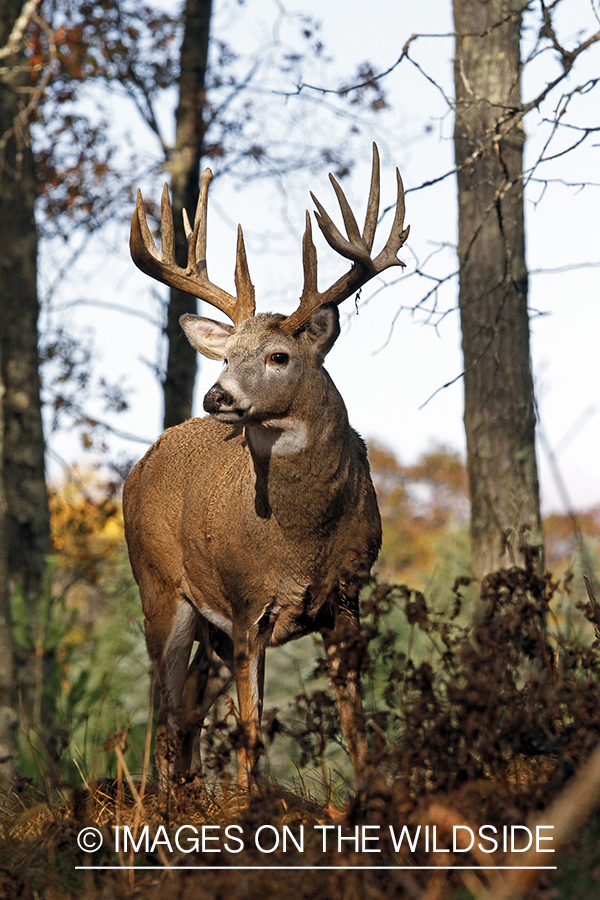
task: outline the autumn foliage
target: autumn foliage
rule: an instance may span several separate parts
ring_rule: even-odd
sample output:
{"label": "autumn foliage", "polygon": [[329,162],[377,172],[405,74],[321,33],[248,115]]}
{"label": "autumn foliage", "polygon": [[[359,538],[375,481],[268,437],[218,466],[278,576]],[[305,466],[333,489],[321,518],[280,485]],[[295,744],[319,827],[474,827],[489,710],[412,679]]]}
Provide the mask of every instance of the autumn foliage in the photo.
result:
{"label": "autumn foliage", "polygon": [[458,453],[441,445],[425,453],[412,465],[402,465],[391,450],[379,444],[370,444],[369,451],[373,479],[377,492],[383,527],[383,545],[377,569],[383,579],[405,583],[422,589],[439,560],[440,542],[445,541],[457,547],[457,564],[461,567],[466,563],[466,554],[461,552],[459,545],[466,547],[466,533],[469,511],[465,466]]}
{"label": "autumn foliage", "polygon": [[[383,524],[383,544],[377,568],[382,579],[407,584],[414,588],[431,590],[432,580],[441,577],[450,584],[455,577],[469,574],[469,505],[467,476],[464,462],[456,451],[440,446],[424,452],[413,465],[403,465],[389,448],[373,443],[369,448],[373,480],[376,487]],[[596,507],[582,512],[552,512],[543,520],[546,549],[546,564],[555,577],[565,579],[563,585],[569,590],[574,576],[581,574],[583,564],[593,567],[593,558],[597,558],[600,545],[600,508]],[[579,594],[583,584],[579,581]]]}
{"label": "autumn foliage", "polygon": [[97,584],[101,576],[101,570],[115,561],[117,555],[122,549],[124,536],[122,513],[119,499],[96,474],[75,467],[69,471],[67,479],[50,492],[53,549],[59,560],[59,567],[64,576],[74,580],[81,579],[91,585]]}

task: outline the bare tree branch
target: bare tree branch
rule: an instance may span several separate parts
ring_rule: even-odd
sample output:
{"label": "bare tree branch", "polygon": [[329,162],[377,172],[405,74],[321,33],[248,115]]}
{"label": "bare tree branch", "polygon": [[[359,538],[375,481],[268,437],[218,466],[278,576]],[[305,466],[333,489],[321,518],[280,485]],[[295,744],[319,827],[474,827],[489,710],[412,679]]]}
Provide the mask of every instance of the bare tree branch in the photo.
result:
{"label": "bare tree branch", "polygon": [[5,59],[15,53],[20,47],[25,32],[28,26],[34,17],[39,6],[43,0],[26,0],[20,14],[15,23],[7,41],[4,47],[0,48],[0,59]]}

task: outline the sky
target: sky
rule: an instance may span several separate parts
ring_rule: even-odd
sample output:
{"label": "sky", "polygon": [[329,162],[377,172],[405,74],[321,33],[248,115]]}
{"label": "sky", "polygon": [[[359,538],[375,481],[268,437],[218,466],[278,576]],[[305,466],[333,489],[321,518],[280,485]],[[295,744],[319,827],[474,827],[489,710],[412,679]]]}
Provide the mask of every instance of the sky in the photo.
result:
{"label": "sky", "polygon": [[[388,110],[362,123],[354,145],[359,148],[356,167],[343,186],[360,218],[368,193],[371,141],[376,140],[382,153],[382,207],[395,203],[395,165],[404,178],[410,238],[398,255],[407,263],[401,276],[396,269],[363,290],[358,316],[349,299],[342,308],[343,331],[325,364],[346,402],[352,424],[365,438],[384,442],[406,464],[434,445],[444,444],[464,454],[462,366],[456,280],[444,285],[419,311],[413,309],[432,284],[414,274],[428,257],[432,273],[452,272],[456,266],[456,185],[452,176],[425,191],[414,188],[453,169],[452,120],[444,95],[452,96],[452,29],[450,0],[374,0],[368,10],[357,0],[284,0],[287,11],[311,15],[321,23],[319,35],[332,62],[306,71],[305,82],[335,88],[367,60],[380,72],[393,65],[411,34],[425,34],[411,45],[411,56],[428,78],[414,65],[404,63],[384,79]],[[545,164],[546,187],[532,179],[526,190],[527,253],[530,278],[532,360],[541,431],[538,449],[543,510],[565,511],[566,499],[579,509],[600,503],[600,476],[597,462],[600,439],[599,359],[600,313],[599,219],[600,143],[593,135],[582,148]],[[209,207],[208,262],[212,280],[232,292],[236,222],[243,224],[258,310],[290,312],[301,289],[301,233],[311,188],[332,215],[338,212],[325,167],[321,173],[290,175],[279,191],[261,181],[242,188],[226,176],[213,182]],[[155,359],[158,333],[149,323],[121,312],[73,302],[84,298],[153,314],[150,281],[135,269],[128,256],[126,232],[115,225],[109,260],[101,242],[91,252],[61,303],[62,313],[82,334],[93,333],[100,367],[131,390],[130,410],[113,421],[118,428],[152,442],[159,434],[162,413],[159,387],[146,361]],[[268,45],[277,7],[271,0],[253,0],[244,6],[216,0],[213,30],[244,49]],[[330,129],[348,129],[338,108],[321,107],[309,99],[290,134],[304,141],[316,140]],[[590,0],[563,0],[560,33],[567,47],[599,27]],[[525,100],[558,71],[555,56],[547,52],[534,61],[522,84]],[[579,96],[569,121],[599,128],[598,90]],[[527,164],[541,152],[549,129],[536,113],[527,119]],[[137,141],[151,152],[146,132],[136,126],[130,110],[117,103],[116,120],[125,141]],[[596,45],[580,58],[572,75],[572,86],[600,75],[600,50]],[[318,246],[320,286],[332,282],[341,271],[332,251],[321,241]],[[195,414],[201,414],[202,396],[219,375],[220,365],[203,359],[195,397]],[[75,460],[82,452],[68,433],[53,440],[54,458]],[[265,134],[277,139],[285,128],[277,110],[261,124]],[[392,218],[386,215],[380,223],[375,249],[386,240]],[[121,443],[130,456],[143,455],[142,441]],[[288,18],[279,23],[281,40],[292,39]],[[272,91],[294,92],[295,84],[269,85]],[[173,96],[162,109],[165,123],[172,117]],[[446,315],[429,314],[435,299]],[[559,152],[567,147],[568,134],[554,145]],[[595,183],[584,189],[572,182]],[[219,317],[207,306],[204,314]],[[560,90],[551,103],[560,103]]]}

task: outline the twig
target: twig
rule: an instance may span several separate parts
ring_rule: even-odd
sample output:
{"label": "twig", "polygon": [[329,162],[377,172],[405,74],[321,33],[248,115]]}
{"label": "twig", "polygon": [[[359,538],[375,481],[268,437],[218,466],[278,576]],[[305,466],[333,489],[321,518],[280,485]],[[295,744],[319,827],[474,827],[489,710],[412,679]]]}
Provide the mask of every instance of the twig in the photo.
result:
{"label": "twig", "polygon": [[25,31],[35,14],[37,7],[41,4],[41,0],[27,0],[24,5],[19,16],[16,21],[9,37],[4,47],[0,48],[0,59],[5,59],[17,51]]}

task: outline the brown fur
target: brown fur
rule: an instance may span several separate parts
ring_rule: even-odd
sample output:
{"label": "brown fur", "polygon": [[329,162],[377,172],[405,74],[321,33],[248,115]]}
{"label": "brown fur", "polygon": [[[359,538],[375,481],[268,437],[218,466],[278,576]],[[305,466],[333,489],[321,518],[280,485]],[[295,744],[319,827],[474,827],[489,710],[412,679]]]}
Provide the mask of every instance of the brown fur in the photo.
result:
{"label": "brown fur", "polygon": [[[165,432],[132,471],[124,490],[124,510],[128,548],[143,604],[148,651],[159,674],[162,701],[156,751],[162,785],[175,775],[200,775],[199,735],[204,715],[234,673],[246,742],[238,755],[238,781],[247,786],[261,750],[260,725],[265,649],[314,631],[322,631],[342,725],[358,778],[367,768],[367,744],[360,694],[357,590],[379,553],[381,526],[364,443],[349,425],[343,400],[322,366],[322,359],[338,335],[337,311],[313,314],[314,324],[298,335],[287,336],[277,327],[280,317],[259,316],[223,332],[223,358],[230,359],[223,374],[207,397],[219,394],[221,380],[244,398],[252,396],[254,411],[240,416],[240,424],[195,418]],[[305,438],[298,449],[284,455],[270,450],[271,435],[279,436],[284,428],[299,422]],[[289,356],[289,365],[277,367],[271,363],[273,349]],[[194,661],[188,666],[193,640],[200,642]],[[234,415],[216,407],[216,418]],[[197,319],[199,329],[208,320]]]}

